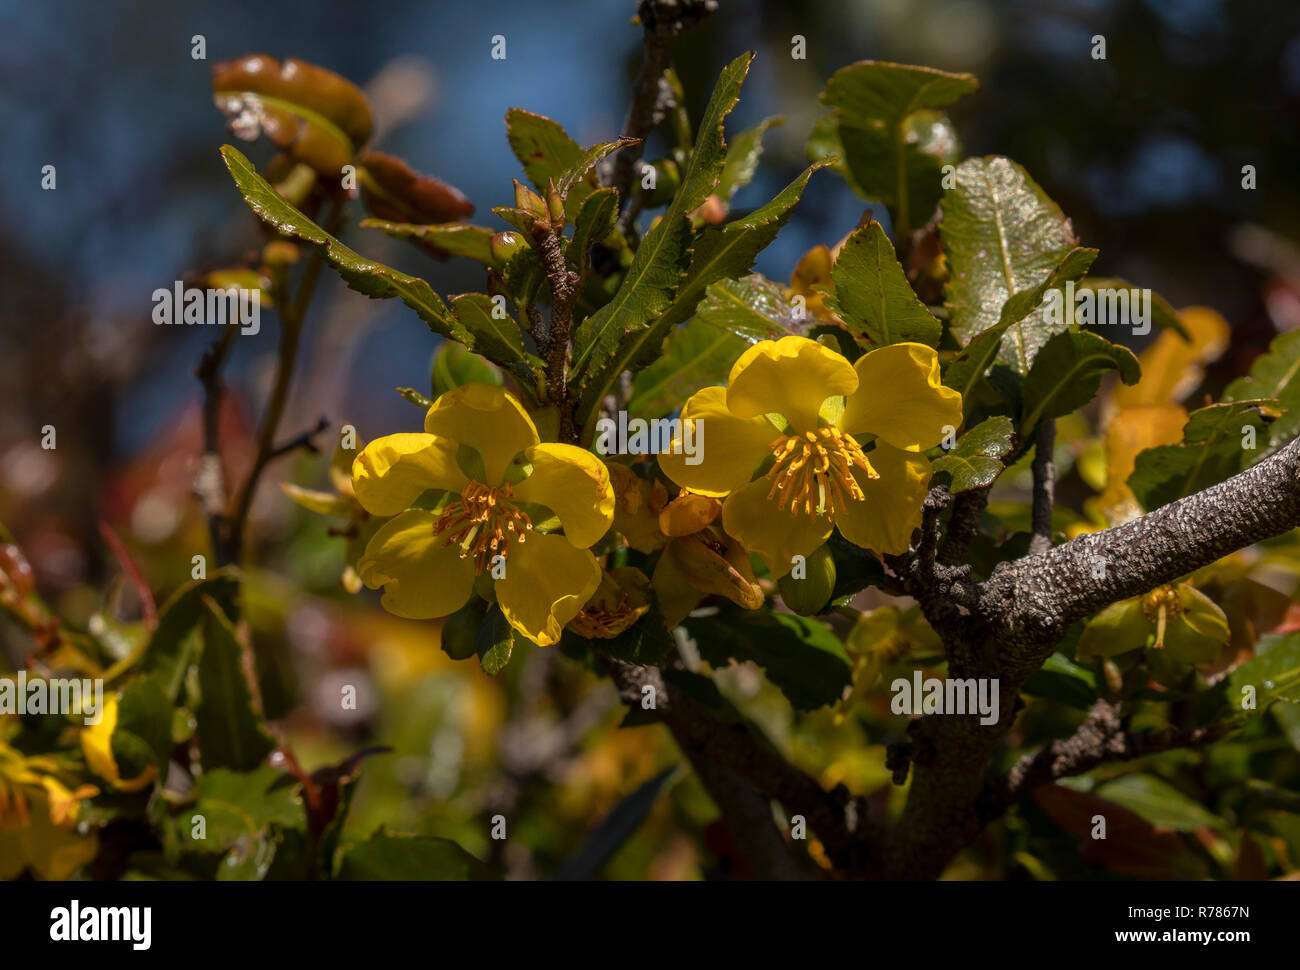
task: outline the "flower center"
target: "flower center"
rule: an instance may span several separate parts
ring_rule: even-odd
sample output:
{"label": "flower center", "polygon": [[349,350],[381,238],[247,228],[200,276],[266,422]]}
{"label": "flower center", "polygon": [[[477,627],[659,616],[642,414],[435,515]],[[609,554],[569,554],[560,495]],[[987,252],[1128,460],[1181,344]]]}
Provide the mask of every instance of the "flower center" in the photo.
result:
{"label": "flower center", "polygon": [[854,467],[861,469],[871,480],[879,477],[855,439],[832,425],[816,430],[778,438],[770,445],[776,461],[766,475],[773,482],[767,499],[778,498],[778,507],[796,515],[801,511],[810,516],[821,514],[833,515],[852,501],[861,501],[866,497],[851,472]]}
{"label": "flower center", "polygon": [[471,480],[462,491],[461,500],[446,506],[434,524],[434,534],[445,537],[444,546],[459,546],[461,559],[473,555],[476,571],[481,572],[490,559],[498,555],[507,556],[511,541],[525,542],[526,534],[534,528],[529,517],[507,500],[514,498],[513,488],[508,483],[495,489]]}

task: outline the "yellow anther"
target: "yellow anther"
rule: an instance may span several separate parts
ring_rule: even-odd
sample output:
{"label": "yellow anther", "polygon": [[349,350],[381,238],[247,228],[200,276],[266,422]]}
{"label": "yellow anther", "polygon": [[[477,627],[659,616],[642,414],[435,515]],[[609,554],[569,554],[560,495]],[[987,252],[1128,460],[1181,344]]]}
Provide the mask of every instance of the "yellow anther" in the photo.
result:
{"label": "yellow anther", "polygon": [[526,535],[533,527],[530,518],[512,504],[513,488],[508,484],[495,489],[476,482],[469,482],[462,491],[460,500],[452,503],[443,510],[433,527],[435,535],[444,537],[444,546],[460,546],[462,559],[473,555],[476,571],[482,572],[490,557],[507,554],[512,541],[525,542]]}
{"label": "yellow anther", "polygon": [[861,501],[866,497],[852,473],[853,467],[862,470],[871,480],[879,477],[855,439],[834,427],[825,427],[797,435],[783,436],[772,442],[773,465],[766,475],[772,482],[767,499],[777,498],[779,508],[788,508],[792,516],[802,513],[811,516],[822,514],[833,515],[852,501]]}

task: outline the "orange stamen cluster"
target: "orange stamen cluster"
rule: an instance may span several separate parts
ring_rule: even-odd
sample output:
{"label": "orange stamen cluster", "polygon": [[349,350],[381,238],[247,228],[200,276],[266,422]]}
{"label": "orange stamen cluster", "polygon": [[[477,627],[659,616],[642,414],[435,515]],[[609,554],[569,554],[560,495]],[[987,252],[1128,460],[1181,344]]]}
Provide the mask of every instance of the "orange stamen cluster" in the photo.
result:
{"label": "orange stamen cluster", "polygon": [[820,514],[833,515],[852,501],[861,501],[866,497],[851,471],[855,467],[865,472],[868,478],[875,479],[879,477],[855,439],[833,426],[827,426],[816,430],[778,438],[770,445],[776,460],[766,476],[773,481],[767,499],[777,498],[778,507],[796,515],[801,511],[810,516]]}
{"label": "orange stamen cluster", "polygon": [[523,543],[533,527],[529,517],[508,501],[514,497],[513,488],[508,484],[495,488],[471,481],[462,489],[461,500],[446,507],[434,524],[434,534],[445,537],[444,545],[461,547],[461,559],[473,555],[477,573],[481,572],[492,557],[507,555],[512,540]]}

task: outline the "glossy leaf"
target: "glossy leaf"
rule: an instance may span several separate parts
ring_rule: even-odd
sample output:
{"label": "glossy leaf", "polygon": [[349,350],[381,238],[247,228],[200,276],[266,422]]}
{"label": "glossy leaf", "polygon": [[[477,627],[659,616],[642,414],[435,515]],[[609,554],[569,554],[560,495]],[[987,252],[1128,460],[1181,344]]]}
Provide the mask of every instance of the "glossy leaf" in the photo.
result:
{"label": "glossy leaf", "polygon": [[[1003,157],[970,158],[957,167],[955,187],[944,192],[940,230],[951,274],[944,290],[954,335],[964,343],[999,323],[1008,300],[1019,292],[1032,293],[1058,269],[1076,241],[1064,215],[1020,166]],[[1024,376],[1051,334],[1042,306],[1010,325],[1002,341],[1000,359]]]}
{"label": "glossy leaf", "polygon": [[[1245,400],[1207,406],[1191,413],[1183,430],[1182,442],[1147,449],[1138,455],[1127,483],[1140,505],[1149,511],[1222,481],[1243,470],[1251,459],[1259,455],[1267,438],[1267,422],[1270,415],[1276,413],[1274,402]],[[1253,429],[1257,440],[1256,451],[1244,448],[1247,428]]]}
{"label": "glossy leaf", "polygon": [[991,485],[1004,469],[1003,459],[1013,450],[1014,424],[1008,416],[995,416],[984,421],[966,432],[959,438],[955,447],[933,461],[932,466],[935,472],[947,472],[949,491],[954,493]]}
{"label": "glossy leaf", "polygon": [[200,754],[205,769],[226,768],[238,771],[252,770],[261,764],[275,745],[254,708],[247,672],[253,668],[244,647],[230,622],[213,601],[207,598],[203,626],[203,645],[198,664],[199,700],[195,707]]}
{"label": "glossy leaf", "polygon": [[777,116],[765,119],[753,128],[747,129],[732,137],[728,146],[723,168],[715,192],[724,202],[729,202],[736,192],[753,180],[763,150],[762,139],[768,129],[785,124],[785,118]]}
{"label": "glossy leaf", "polygon": [[1019,425],[1022,436],[1030,434],[1040,421],[1067,414],[1085,405],[1097,394],[1103,374],[1116,370],[1125,384],[1133,384],[1140,378],[1140,365],[1135,355],[1126,348],[1087,331],[1071,331],[1057,334],[1049,339],[1037,355],[1023,385],[1023,417]]}
{"label": "glossy leaf", "polygon": [[506,619],[499,606],[493,604],[488,610],[478,631],[477,642],[477,651],[482,669],[488,674],[494,676],[504,670],[510,659],[514,641],[515,632]]}
{"label": "glossy leaf", "polygon": [[909,283],[896,255],[894,246],[881,225],[873,220],[852,234],[841,249],[832,269],[835,293],[828,301],[841,317],[850,332],[879,346],[902,342],[918,342],[933,347],[938,346],[941,330],[940,323],[921,302]]}
{"label": "glossy leaf", "polygon": [[488,228],[461,223],[450,223],[423,225],[377,219],[365,219],[359,224],[364,228],[376,228],[393,237],[410,239],[438,252],[468,257],[488,266],[495,266],[490,247],[494,231]]}
{"label": "glossy leaf", "polygon": [[1223,824],[1218,818],[1203,808],[1201,804],[1160,778],[1146,774],[1127,774],[1099,786],[1095,793],[1100,797],[1116,803],[1134,812],[1152,824],[1177,831],[1192,831],[1202,828],[1216,828]]}
{"label": "glossy leaf", "polygon": [[725,383],[732,365],[748,345],[748,341],[727,329],[716,327],[697,317],[672,333],[665,343],[658,359],[647,367],[637,372],[627,410],[629,417],[653,418],[667,415],[679,408],[696,391],[707,386]]}
{"label": "glossy leaf", "polygon": [[350,288],[373,298],[397,298],[414,310],[434,333],[472,344],[471,337],[425,280],[409,276],[363,257],[326,232],[278,195],[256,171],[246,157],[232,146],[223,146],[222,153],[231,174],[250,208],[266,223],[286,235],[320,246],[326,258]]}
{"label": "glossy leaf", "polygon": [[498,878],[490,869],[451,840],[426,836],[388,833],[381,829],[362,842],[350,846],[341,853],[336,878],[342,880],[381,881],[467,881],[490,880]]}
{"label": "glossy leaf", "polygon": [[535,393],[545,366],[539,358],[526,350],[518,326],[508,314],[497,312],[491,296],[475,293],[450,297],[452,312],[474,339],[472,349],[510,371],[530,392]]}
{"label": "glossy leaf", "polygon": [[1223,395],[1223,401],[1239,401],[1263,398],[1276,398],[1284,414],[1270,428],[1270,443],[1276,445],[1290,440],[1300,434],[1300,331],[1290,331],[1273,339],[1269,346],[1268,352],[1258,357],[1251,366],[1249,375],[1235,380],[1229,384]]}

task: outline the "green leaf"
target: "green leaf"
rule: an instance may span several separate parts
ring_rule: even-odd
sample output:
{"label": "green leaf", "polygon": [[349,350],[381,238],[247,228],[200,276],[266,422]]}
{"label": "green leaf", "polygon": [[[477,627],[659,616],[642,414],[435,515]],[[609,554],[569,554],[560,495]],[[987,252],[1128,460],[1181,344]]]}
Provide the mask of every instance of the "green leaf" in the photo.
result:
{"label": "green leaf", "polygon": [[1042,667],[1027,678],[1022,687],[1023,694],[1054,701],[1079,710],[1089,710],[1097,699],[1096,678],[1092,671],[1075,663],[1058,651],[1047,658]]}
{"label": "green leaf", "polygon": [[[737,58],[722,72],[701,122],[696,146],[683,173],[681,187],[662,219],[643,238],[619,289],[608,303],[586,320],[576,336],[571,384],[583,392],[579,420],[582,424],[629,361],[635,358],[646,335],[640,334],[628,347],[623,335],[643,330],[670,306],[674,292],[683,281],[692,232],[687,215],[701,204],[717,183],[723,164],[723,121],[739,98],[739,92],[753,56],[751,51]],[[668,332],[665,326],[658,331],[661,337]]]}
{"label": "green leaf", "polygon": [[1149,511],[1218,483],[1243,470],[1257,452],[1244,448],[1243,428],[1253,428],[1260,443],[1264,442],[1268,411],[1273,407],[1273,401],[1244,400],[1207,406],[1192,412],[1184,429],[1181,443],[1150,448],[1139,453],[1127,483],[1140,504]]}
{"label": "green leaf", "polygon": [[1026,438],[1036,428],[1039,421],[1065,415],[1091,401],[1099,389],[1102,375],[1110,370],[1118,371],[1125,384],[1135,384],[1140,377],[1140,365],[1136,356],[1126,348],[1090,332],[1068,331],[1052,336],[1037,355],[1023,385],[1023,418],[1020,424],[1021,437]]}
{"label": "green leaf", "polygon": [[941,324],[922,303],[909,283],[896,255],[894,246],[881,225],[873,220],[852,234],[845,243],[831,271],[836,293],[829,301],[843,319],[850,332],[879,346],[903,342],[918,342],[937,348],[941,332]]}
{"label": "green leaf", "polygon": [[431,367],[431,391],[435,399],[444,393],[468,383],[475,382],[502,385],[500,370],[490,362],[469,350],[463,344],[445,340],[434,354]]}
{"label": "green leaf", "polygon": [[[940,230],[951,273],[945,291],[953,334],[964,343],[999,323],[1007,300],[1023,291],[1032,292],[1055,272],[1076,242],[1065,215],[1020,166],[1001,156],[968,159],[957,168],[955,186],[943,194]],[[1000,359],[1025,376],[1040,349],[1052,334],[1041,306],[1011,326],[1004,338]]]}
{"label": "green leaf", "polygon": [[[1228,679],[1227,696],[1231,707],[1243,717],[1264,712],[1276,701],[1300,704],[1300,633],[1268,634],[1260,637],[1255,646],[1256,656],[1235,669]],[[1242,702],[1247,695],[1242,692],[1248,687],[1253,689],[1254,709],[1242,709]]]}
{"label": "green leaf", "polygon": [[1300,330],[1292,330],[1273,339],[1267,352],[1253,362],[1249,375],[1237,379],[1230,383],[1223,394],[1223,401],[1237,401],[1266,398],[1276,399],[1285,413],[1272,425],[1269,443],[1274,446],[1288,441],[1300,434]]}
{"label": "green leaf", "polygon": [[425,280],[404,275],[396,270],[363,257],[326,232],[282,198],[256,171],[248,159],[232,146],[226,145],[221,150],[225,162],[244,199],[258,217],[281,233],[321,247],[325,257],[349,287],[370,297],[384,299],[396,297],[415,311],[434,333],[472,345],[472,339]]}
{"label": "green leaf", "polygon": [[514,641],[515,631],[506,619],[499,605],[493,604],[488,610],[478,631],[477,641],[478,653],[482,669],[490,675],[494,676],[502,671],[510,660]]}
{"label": "green leaf", "polygon": [[727,330],[712,326],[697,317],[673,332],[665,343],[660,357],[651,365],[637,372],[627,410],[629,417],[651,418],[664,416],[676,410],[695,392],[706,386],[725,383],[732,365],[749,344],[745,339]]}
{"label": "green leaf", "polygon": [[[829,80],[820,100],[835,109],[836,126],[829,147],[839,142],[853,189],[865,198],[886,203],[894,215],[895,231],[905,233],[928,220],[940,196],[940,166],[956,156],[956,144],[946,117],[933,109],[943,108],[979,88],[974,75],[949,73],[928,68],[865,60],[838,70]],[[927,137],[937,125],[942,131],[941,137]],[[818,143],[827,144],[826,129],[822,130]]]}
{"label": "green leaf", "polygon": [[972,391],[997,358],[1004,334],[1009,327],[1018,324],[1039,307],[1048,291],[1062,287],[1070,280],[1076,281],[1085,274],[1099,252],[1094,249],[1075,247],[1068,252],[1050,275],[1035,287],[1015,293],[1004,302],[997,324],[978,334],[954,359],[945,371],[944,384],[962,393],[965,413],[969,414],[974,398]]}
{"label": "green leaf", "polygon": [[426,836],[387,833],[381,828],[365,841],[349,847],[341,854],[336,879],[353,881],[468,881],[491,880],[498,878],[488,867],[451,840]]}
{"label": "green leaf", "polygon": [[579,272],[584,272],[590,247],[603,241],[615,227],[618,210],[618,198],[616,190],[609,188],[602,188],[591,193],[583,203],[574,221],[574,234],[566,252],[570,265]]}
{"label": "green leaf", "polygon": [[472,293],[450,297],[452,312],[474,339],[473,348],[479,353],[510,371],[526,389],[535,394],[545,368],[541,359],[526,350],[518,325],[504,310],[499,318],[494,312],[495,306],[491,297],[485,294]]}
{"label": "green leaf", "polygon": [[1096,791],[1097,796],[1122,805],[1153,824],[1179,831],[1192,831],[1203,828],[1218,828],[1223,825],[1222,821],[1202,807],[1199,803],[1161,779],[1148,774],[1128,774],[1102,784]]}
{"label": "green leaf", "polygon": [[745,338],[749,342],[772,339],[791,334],[803,334],[807,328],[807,318],[796,318],[796,308],[778,286],[758,273],[738,279],[721,280],[707,287],[705,297],[696,308],[695,320],[716,329],[724,330]]}
{"label": "green leaf", "polygon": [[275,745],[253,707],[251,690],[246,671],[254,668],[235,630],[215,602],[205,597],[203,646],[198,665],[199,701],[195,709],[200,752],[204,769],[227,768],[239,771],[252,770],[262,763]]}
{"label": "green leaf", "polygon": [[[1173,306],[1157,293],[1151,292],[1152,324],[1159,330],[1171,329],[1187,340],[1191,339]],[[1115,277],[1087,277],[1081,280],[1076,280],[1075,290],[1076,294],[1086,291],[1119,290],[1130,290],[1141,289],[1126,279]]]}
{"label": "green leaf", "polygon": [[148,764],[154,764],[160,779],[166,779],[166,770],[172,748],[172,705],[157,676],[148,675],[134,677],[122,691],[118,706],[118,718],[111,741],[112,754],[124,779],[138,777]]}
{"label": "green leaf", "polygon": [[1012,420],[1005,416],[994,416],[982,422],[962,435],[954,448],[935,460],[932,465],[935,472],[946,472],[949,477],[949,490],[954,493],[991,485],[1001,473],[1004,467],[1003,460],[1013,449],[1014,427]]}
{"label": "green leaf", "polygon": [[759,159],[763,151],[762,137],[769,128],[783,125],[785,121],[783,117],[775,116],[763,120],[756,126],[746,130],[733,137],[729,143],[722,172],[715,193],[725,202],[729,201],[737,191],[751,181],[756,171]]}
{"label": "green leaf", "polygon": [[210,598],[228,613],[233,612],[239,581],[237,572],[232,569],[223,569],[204,579],[190,582],[175,592],[160,609],[158,626],[153,632],[136,667],[139,672],[157,674],[159,684],[171,702],[176,702],[199,641],[195,629],[206,613],[205,600]]}
{"label": "green leaf", "polygon": [[852,665],[838,637],[820,621],[792,614],[726,609],[713,616],[689,618],[683,623],[698,645],[702,657],[715,667],[725,666],[728,660],[753,661],[764,669],[769,680],[778,687],[797,710],[810,710],[837,701],[851,680]]}
{"label": "green leaf", "polygon": [[585,150],[573,164],[556,178],[556,187],[562,197],[566,198],[566,213],[568,212],[567,199],[571,196],[575,197],[575,210],[580,207],[595,186],[587,181],[587,177],[597,163],[612,153],[626,147],[640,143],[641,139],[621,136],[614,141],[596,144]]}
{"label": "green leaf", "polygon": [[407,238],[448,253],[473,259],[487,266],[496,266],[489,247],[495,231],[488,228],[462,223],[452,223],[421,225],[394,222],[368,217],[360,222],[360,227],[377,229],[394,238]]}
{"label": "green leaf", "polygon": [[[206,771],[198,778],[190,792],[191,805],[174,817],[172,830],[183,852],[224,853],[249,837],[265,832],[273,826],[303,829],[306,823],[305,811],[295,785],[284,783],[288,776],[269,765],[262,765],[248,772],[239,772],[221,768]],[[203,818],[204,839],[194,839],[196,819]]]}
{"label": "green leaf", "polygon": [[[511,148],[528,178],[539,191],[545,192],[550,180],[558,181],[564,173],[575,168],[583,156],[582,147],[571,138],[559,123],[547,117],[517,108],[511,108],[506,112],[507,137]],[[575,203],[580,206],[582,200],[576,198]]]}

